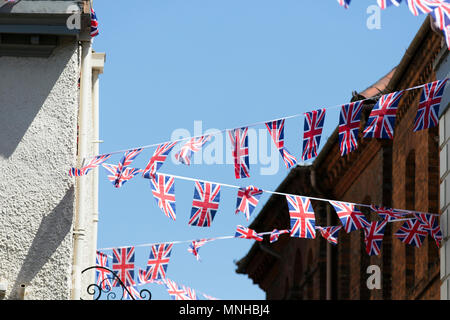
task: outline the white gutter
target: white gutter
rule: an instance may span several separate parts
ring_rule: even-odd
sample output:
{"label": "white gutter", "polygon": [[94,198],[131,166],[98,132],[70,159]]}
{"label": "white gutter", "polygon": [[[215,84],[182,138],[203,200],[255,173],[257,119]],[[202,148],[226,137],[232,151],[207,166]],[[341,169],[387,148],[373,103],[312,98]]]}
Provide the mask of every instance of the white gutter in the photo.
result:
{"label": "white gutter", "polygon": [[[83,177],[77,177],[76,200],[76,213],[73,232],[74,238],[73,269],[72,278],[73,282],[72,293],[72,300],[80,300],[81,294],[81,271],[88,266],[83,265],[83,250],[85,247],[86,221],[87,211],[85,207],[87,200],[88,180]],[[91,52],[91,39],[87,41],[81,41],[82,45],[81,64],[80,95],[80,101],[78,125],[79,125],[78,134],[78,164],[81,168],[81,161],[88,156],[89,148],[88,134],[89,130],[88,126],[89,108],[91,104],[92,81]]]}
{"label": "white gutter", "polygon": [[[93,143],[93,150],[94,154],[99,154],[99,143],[102,143],[99,139],[99,74],[103,73],[105,57],[105,53],[92,53],[92,108],[93,140],[90,142]],[[89,248],[90,266],[95,265],[96,261],[97,238],[98,230],[98,218],[99,214],[98,205],[98,184],[99,170],[97,169],[92,171],[93,177],[92,181],[93,203],[93,208],[91,229],[92,239],[92,243],[89,244]],[[90,272],[91,278],[90,284],[95,282],[95,272]]]}

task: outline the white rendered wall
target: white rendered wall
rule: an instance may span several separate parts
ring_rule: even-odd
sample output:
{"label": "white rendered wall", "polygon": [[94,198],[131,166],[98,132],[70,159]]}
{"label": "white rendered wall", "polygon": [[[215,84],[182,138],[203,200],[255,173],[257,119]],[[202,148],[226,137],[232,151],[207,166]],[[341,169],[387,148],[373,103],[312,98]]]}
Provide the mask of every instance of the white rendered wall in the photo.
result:
{"label": "white rendered wall", "polygon": [[73,237],[72,232],[75,208],[75,190],[74,180],[68,176],[68,169],[76,164],[76,136],[77,132],[79,59],[77,43],[73,40],[57,47],[49,58],[0,57],[0,157],[0,283],[6,280],[8,284],[5,299],[16,299],[19,285],[26,284],[29,299],[70,299]]}

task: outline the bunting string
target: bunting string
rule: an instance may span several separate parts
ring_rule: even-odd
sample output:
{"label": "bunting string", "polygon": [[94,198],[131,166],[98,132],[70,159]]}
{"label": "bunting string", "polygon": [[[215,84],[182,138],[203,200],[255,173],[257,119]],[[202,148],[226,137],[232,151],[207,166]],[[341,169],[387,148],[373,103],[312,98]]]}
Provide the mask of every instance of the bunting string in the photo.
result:
{"label": "bunting string", "polygon": [[[162,144],[171,143],[176,143],[189,140],[195,138],[200,138],[204,135],[199,135],[197,136],[189,137],[168,141],[162,142],[136,147],[104,153],[85,158],[84,157],[83,162],[97,157],[122,153],[138,149],[146,149],[158,146]],[[229,129],[223,129],[207,134],[212,136],[225,133],[232,130],[238,129],[244,127],[253,127],[266,124],[265,123],[286,119],[290,119],[299,117],[304,116],[306,112],[300,113],[288,116],[276,118],[271,120],[254,122],[250,124]],[[409,88],[403,89],[400,91],[407,91],[414,90],[422,88],[428,84],[422,84]],[[339,104],[329,107],[323,108],[327,110],[340,108],[344,105],[349,103],[347,102],[345,103]],[[356,101],[354,102],[363,102],[373,100],[374,96],[370,98],[368,98]],[[445,80],[449,78],[443,79]]]}
{"label": "bunting string", "polygon": [[[157,172],[157,175],[171,177],[177,179],[195,182],[199,182],[213,184],[236,189],[241,189],[242,186],[235,185],[219,182],[200,179],[177,175],[166,173]],[[299,196],[304,197],[309,199],[323,202],[327,202],[329,203],[333,201],[339,201],[337,200],[308,196],[306,196],[281,192],[262,189],[258,189],[261,191],[268,194],[278,195],[285,196],[293,196],[291,197]],[[410,214],[423,214],[435,216],[439,216],[439,214],[426,212],[408,210],[404,209],[393,208],[394,210],[399,211]],[[348,202],[347,203],[358,206],[363,207],[372,208],[373,205],[358,203]]]}

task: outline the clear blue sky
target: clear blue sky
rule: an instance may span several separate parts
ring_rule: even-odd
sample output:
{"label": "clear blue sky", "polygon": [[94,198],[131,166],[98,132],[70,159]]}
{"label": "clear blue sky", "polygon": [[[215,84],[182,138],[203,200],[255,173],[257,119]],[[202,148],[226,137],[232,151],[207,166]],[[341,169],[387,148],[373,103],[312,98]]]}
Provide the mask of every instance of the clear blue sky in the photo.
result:
{"label": "clear blue sky", "polygon": [[[354,1],[347,11],[334,0],[325,1],[211,0],[167,0],[163,1],[145,0],[116,1],[96,0],[94,6],[99,22],[100,35],[94,39],[93,49],[107,54],[105,70],[100,83],[100,138],[105,142],[99,146],[102,153],[168,141],[175,130],[186,129],[194,136],[194,121],[202,121],[203,130],[232,128],[348,102],[353,90],[362,91],[390,71],[400,60],[426,16],[414,17],[405,5],[389,8],[381,13],[381,29],[368,30],[366,8],[377,1]],[[177,221],[169,220],[158,208],[152,195],[149,180],[137,176],[118,190],[107,180],[105,171],[100,169],[98,248],[233,235],[237,224],[249,225],[243,215],[235,215],[236,189],[222,187],[220,208],[210,228],[190,227],[187,222],[190,214],[194,189],[193,182],[176,180]],[[211,242],[200,249],[201,263],[187,251],[187,244],[174,245],[167,273],[169,278],[203,293],[222,299],[265,299],[265,293],[245,275],[235,274],[235,261],[243,257],[252,245],[253,240],[231,239]],[[232,164],[217,164],[177,165],[168,158],[160,172],[243,186],[252,184],[266,190],[275,190],[288,172],[279,156],[279,170],[273,175],[261,175],[261,164],[251,164],[251,178],[235,180]],[[286,120],[286,146],[298,157],[301,152],[303,117]],[[337,125],[338,115],[336,109],[327,113],[321,146]],[[137,247],[136,252],[137,267],[145,268],[150,247]],[[145,287],[152,291],[154,299],[170,299],[164,287],[152,284]],[[153,147],[142,152],[132,166],[142,168],[154,152]],[[264,194],[251,220],[257,215],[270,195]],[[117,163],[122,155],[116,155],[107,162]]]}

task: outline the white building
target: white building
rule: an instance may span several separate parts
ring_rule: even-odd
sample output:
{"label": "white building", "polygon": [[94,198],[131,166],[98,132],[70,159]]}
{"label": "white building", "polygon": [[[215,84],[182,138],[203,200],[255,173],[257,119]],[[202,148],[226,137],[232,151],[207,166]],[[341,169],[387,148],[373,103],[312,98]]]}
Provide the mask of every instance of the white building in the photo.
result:
{"label": "white building", "polygon": [[[95,264],[96,239],[98,210],[97,201],[97,169],[79,180],[69,177],[68,172],[71,167],[80,167],[83,157],[98,154],[98,75],[103,72],[105,54],[93,52],[90,34],[90,15],[91,1],[51,0],[23,0],[16,2],[0,2],[0,153],[0,299],[71,299],[90,298],[86,293],[87,285],[94,282],[94,272],[81,275],[82,270]],[[69,28],[67,22],[80,22],[79,28]]]}

